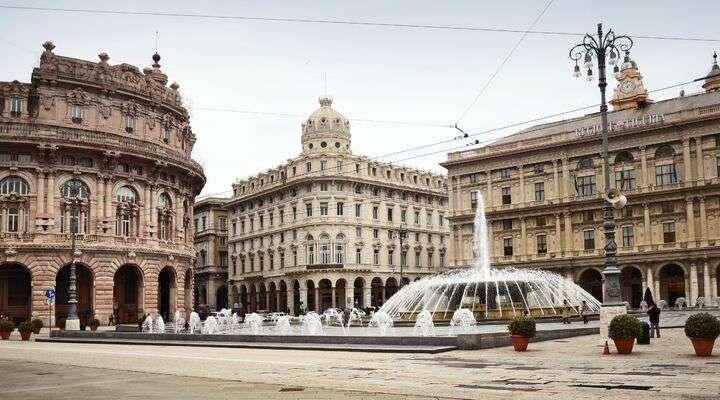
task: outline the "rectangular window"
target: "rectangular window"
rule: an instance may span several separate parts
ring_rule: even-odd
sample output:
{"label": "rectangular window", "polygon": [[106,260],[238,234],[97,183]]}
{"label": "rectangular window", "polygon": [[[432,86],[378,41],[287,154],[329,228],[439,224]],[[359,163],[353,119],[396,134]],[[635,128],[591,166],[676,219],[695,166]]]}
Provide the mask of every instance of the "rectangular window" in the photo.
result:
{"label": "rectangular window", "polygon": [[406,218],[407,210],[405,209],[401,209],[401,222],[404,223],[406,222]]}
{"label": "rectangular window", "polygon": [[279,267],[282,268],[286,267],[285,266],[285,257],[284,253],[279,253],[280,259],[279,258],[280,263]]}
{"label": "rectangular window", "polygon": [[356,237],[362,237],[362,228],[360,227],[356,227]]}
{"label": "rectangular window", "polygon": [[206,228],[206,216],[204,216],[200,219],[202,220],[202,224],[201,224],[203,232]]}
{"label": "rectangular window", "polygon": [[298,234],[297,236],[297,231],[295,228],[293,231],[293,240],[297,240]]}
{"label": "rectangular window", "polygon": [[623,226],[622,229],[622,241],[623,247],[633,247],[634,245],[634,227],[632,226]]}
{"label": "rectangular window", "polygon": [[310,172],[312,169],[312,164],[311,162],[307,162],[306,165],[306,172]]}
{"label": "rectangular window", "polygon": [[357,217],[361,217],[361,204],[356,204],[355,207],[355,216]]}
{"label": "rectangular window", "polygon": [[500,178],[502,179],[506,179],[510,178],[510,169],[508,168],[504,168],[499,171],[500,173]]}
{"label": "rectangular window", "polygon": [[415,251],[415,267],[421,267],[420,261],[421,259],[421,252],[419,251]]}
{"label": "rectangular window", "polygon": [[320,185],[320,190],[323,191],[327,191],[328,189],[328,184],[326,182],[322,182]]}
{"label": "rectangular window", "polygon": [[513,254],[513,239],[511,238],[503,238],[503,248],[504,256],[512,256]]}
{"label": "rectangular window", "polygon": [[544,173],[544,164],[535,164],[533,167],[534,174],[538,175]]}
{"label": "rectangular window", "polygon": [[545,199],[545,193],[544,182],[537,182],[534,184],[535,200],[536,201],[544,201]]}
{"label": "rectangular window", "polygon": [[379,237],[379,230],[377,229],[373,229],[373,238],[378,239]]}
{"label": "rectangular window", "polygon": [[477,208],[478,200],[478,192],[474,191],[470,192],[470,200],[472,210]]}
{"label": "rectangular window", "polygon": [[716,159],[716,168],[717,176],[720,177],[720,156],[717,156]]}
{"label": "rectangular window", "polygon": [[374,249],[373,252],[373,264],[375,265],[379,265],[379,249]]}
{"label": "rectangular window", "polygon": [[360,164],[355,164],[355,169],[356,173],[358,173],[359,175],[360,171]]}
{"label": "rectangular window", "polygon": [[547,223],[546,218],[545,216],[537,216],[535,220],[537,226],[539,227],[546,226]]}
{"label": "rectangular window", "polygon": [[320,214],[321,216],[325,216],[328,215],[328,203],[326,202],[321,202],[320,205]]}
{"label": "rectangular window", "polygon": [[306,205],[306,216],[308,217],[312,217],[312,204],[308,203]]}
{"label": "rectangular window", "polygon": [[259,223],[260,229],[263,229],[264,227],[264,217],[265,216],[261,215],[259,217]]}
{"label": "rectangular window", "polygon": [[480,182],[480,173],[474,173],[470,175],[470,183],[476,184]]}
{"label": "rectangular window", "polygon": [[633,170],[626,170],[622,171],[615,171],[615,187],[620,191],[627,190],[631,190],[636,188],[636,184],[635,171]]}
{"label": "rectangular window", "polygon": [[338,202],[336,205],[336,213],[339,217],[340,216],[344,215],[344,203],[342,202]]}
{"label": "rectangular window", "polygon": [[292,207],[293,221],[297,221],[297,207]]}
{"label": "rectangular window", "polygon": [[673,222],[664,222],[663,225],[663,239],[664,243],[673,243],[676,241],[675,232],[675,223]]}
{"label": "rectangular window", "polygon": [[322,171],[326,170],[327,166],[327,161],[323,160],[322,160],[320,162],[320,170]]}
{"label": "rectangular window", "polygon": [[578,196],[591,196],[596,194],[596,180],[594,174],[589,176],[585,176],[577,177],[575,181],[575,185],[576,191]]}
{"label": "rectangular window", "polygon": [[83,118],[83,108],[79,105],[73,105],[72,108],[72,114],[71,118],[73,123],[81,123]]}
{"label": "rectangular window", "polygon": [[537,254],[541,255],[543,254],[547,254],[547,237],[545,234],[541,234],[536,236],[537,248]]}
{"label": "rectangular window", "polygon": [[297,170],[296,166],[293,166],[292,169],[292,176],[296,176]]}
{"label": "rectangular window", "polygon": [[675,183],[678,181],[677,177],[677,173],[675,163],[671,164],[661,165],[655,167],[656,175],[656,185],[661,186]]}
{"label": "rectangular window", "polygon": [[428,268],[430,268],[434,267],[434,253],[431,251],[429,251],[428,254]]}
{"label": "rectangular window", "polygon": [[428,226],[432,226],[432,212],[428,212],[426,216],[426,225]]}
{"label": "rectangular window", "polygon": [[378,216],[379,212],[379,208],[376,206],[374,206],[373,209],[372,213],[373,219],[377,220],[379,218]]}
{"label": "rectangular window", "polygon": [[401,258],[400,263],[403,267],[407,266],[407,252],[405,251],[401,251]]}
{"label": "rectangular window", "polygon": [[234,220],[232,223],[232,232],[233,236],[237,234],[237,224]]}
{"label": "rectangular window", "polygon": [[393,222],[393,209],[392,207],[388,207],[387,210],[387,221],[389,222]]}
{"label": "rectangular window", "polygon": [[414,214],[414,222],[415,224],[419,224],[420,222],[420,213],[419,211],[415,211]]}
{"label": "rectangular window", "polygon": [[506,205],[511,204],[512,200],[511,195],[511,188],[509,187],[504,187],[501,189],[502,203],[504,205]]}
{"label": "rectangular window", "polygon": [[22,111],[22,103],[20,98],[16,96],[15,96],[11,98],[11,105],[10,110],[12,118],[13,117],[18,117],[21,115]]}
{"label": "rectangular window", "polygon": [[284,222],[284,208],[280,208],[279,211],[279,223],[282,225]]}
{"label": "rectangular window", "polygon": [[595,249],[595,231],[593,230],[585,230],[584,232],[583,230],[584,248],[586,250],[591,250]]}
{"label": "rectangular window", "polygon": [[132,133],[134,130],[135,124],[135,120],[134,116],[129,114],[125,114],[124,118],[125,124],[125,131],[128,133]]}
{"label": "rectangular window", "polygon": [[356,264],[360,264],[362,263],[361,250],[362,249],[358,248],[356,250]]}
{"label": "rectangular window", "polygon": [[502,229],[505,230],[509,230],[513,229],[513,220],[511,219],[503,219],[502,222]]}
{"label": "rectangular window", "polygon": [[388,264],[389,266],[393,266],[394,264],[394,251],[392,250],[388,250]]}

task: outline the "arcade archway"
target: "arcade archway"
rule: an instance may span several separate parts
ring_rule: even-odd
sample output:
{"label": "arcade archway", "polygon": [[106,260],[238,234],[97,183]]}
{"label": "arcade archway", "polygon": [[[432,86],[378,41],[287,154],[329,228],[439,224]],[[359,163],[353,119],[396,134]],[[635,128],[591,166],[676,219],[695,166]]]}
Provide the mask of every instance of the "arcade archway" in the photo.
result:
{"label": "arcade archway", "polygon": [[0,313],[17,322],[30,319],[31,309],[31,275],[28,269],[21,264],[17,263],[7,263],[0,266]]}
{"label": "arcade archway", "polygon": [[126,264],[120,267],[116,272],[114,276],[114,284],[113,293],[114,301],[117,305],[118,323],[137,323],[144,310],[143,298],[144,290],[144,285],[142,271],[135,265]]}
{"label": "arcade archway", "polygon": [[589,293],[599,301],[602,303],[603,299],[602,276],[600,272],[594,269],[590,268],[582,272],[579,278],[578,282],[579,286]]}
{"label": "arcade archway", "polygon": [[176,307],[176,298],[177,294],[176,275],[172,267],[166,265],[160,272],[158,276],[158,311],[165,321],[168,321],[174,318],[174,314]]}
{"label": "arcade archway", "polygon": [[[82,264],[76,263],[76,287],[77,313],[81,325],[86,325],[89,320],[93,318],[93,290],[94,282],[93,275],[90,269]],[[69,311],[69,303],[70,269],[71,271],[70,263],[59,270],[56,276],[55,288],[56,292],[55,315],[56,320],[63,318],[67,318]]]}

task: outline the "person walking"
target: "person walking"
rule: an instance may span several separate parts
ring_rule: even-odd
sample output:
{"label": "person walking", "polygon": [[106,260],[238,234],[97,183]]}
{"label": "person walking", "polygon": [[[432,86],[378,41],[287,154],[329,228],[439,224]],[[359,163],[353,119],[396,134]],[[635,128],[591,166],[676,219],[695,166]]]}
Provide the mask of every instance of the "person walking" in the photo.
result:
{"label": "person walking", "polygon": [[588,319],[588,308],[585,300],[583,300],[581,305],[580,312],[581,317],[584,324],[588,324],[589,320]]}
{"label": "person walking", "polygon": [[651,303],[647,311],[647,314],[649,318],[650,326],[650,338],[654,338],[657,332],[657,338],[660,338],[659,321],[661,310],[657,307],[655,303]]}
{"label": "person walking", "polygon": [[571,310],[572,310],[567,301],[568,300],[563,300],[562,318],[563,324],[571,324],[570,318],[571,316]]}

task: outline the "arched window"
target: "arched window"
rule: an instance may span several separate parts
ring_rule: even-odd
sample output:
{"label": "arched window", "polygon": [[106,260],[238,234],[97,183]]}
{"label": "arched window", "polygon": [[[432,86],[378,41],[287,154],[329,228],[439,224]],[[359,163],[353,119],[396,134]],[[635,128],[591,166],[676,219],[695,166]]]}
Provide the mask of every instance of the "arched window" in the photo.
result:
{"label": "arched window", "polygon": [[76,179],[72,179],[65,182],[60,188],[60,193],[62,200],[60,203],[60,229],[61,233],[76,233],[83,234],[87,233],[89,229],[90,211],[90,192],[89,188],[83,181]]}
{"label": "arched window", "polygon": [[116,235],[125,237],[137,236],[139,231],[139,209],[136,204],[139,199],[137,192],[131,186],[124,186],[119,188],[116,194],[116,198],[118,203],[116,213]]}
{"label": "arched window", "polygon": [[0,183],[0,194],[6,195],[10,194],[14,194],[25,195],[29,193],[29,187],[27,181],[20,177],[16,176],[11,176],[3,179]]}
{"label": "arched window", "polygon": [[620,151],[615,157],[614,162],[615,164],[630,163],[634,161],[634,157],[632,155],[629,151]]}
{"label": "arched window", "polygon": [[307,264],[310,265],[314,265],[315,263],[315,244],[314,239],[312,235],[308,235],[306,238],[307,244]]}
{"label": "arched window", "polygon": [[138,196],[136,190],[129,186],[124,186],[118,189],[116,197],[118,202],[122,202],[135,203],[138,201]]}
{"label": "arched window", "polygon": [[335,245],[335,264],[343,264],[345,261],[345,238],[343,234],[338,234],[336,238]]}
{"label": "arched window", "polygon": [[578,161],[577,168],[578,170],[589,169],[593,168],[593,160],[589,158],[585,158]]}
{"label": "arched window", "polygon": [[331,244],[329,236],[325,234],[320,236],[319,244],[320,254],[320,264],[331,264]]}
{"label": "arched window", "polygon": [[159,196],[157,209],[158,215],[158,238],[162,240],[171,240],[172,238],[173,217],[174,213],[172,209],[172,203],[170,197],[167,193],[163,193]]}
{"label": "arched window", "polygon": [[657,149],[655,153],[655,159],[662,158],[674,157],[674,152],[673,148],[669,145],[662,145]]}

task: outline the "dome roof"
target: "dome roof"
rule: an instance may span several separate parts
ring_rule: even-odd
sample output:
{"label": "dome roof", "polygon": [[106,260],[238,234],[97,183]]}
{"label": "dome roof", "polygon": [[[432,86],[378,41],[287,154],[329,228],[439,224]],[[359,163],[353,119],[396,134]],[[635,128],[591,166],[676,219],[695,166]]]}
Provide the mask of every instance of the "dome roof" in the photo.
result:
{"label": "dome roof", "polygon": [[345,126],[349,126],[348,120],[340,113],[331,107],[332,105],[332,98],[328,97],[319,98],[320,107],[310,115],[305,125],[314,125],[317,127],[326,124],[330,127],[337,125]]}
{"label": "dome roof", "polygon": [[717,62],[717,55],[715,52],[713,55],[713,63],[709,72],[706,76],[704,84],[702,86],[707,92],[712,91],[720,89],[720,68]]}
{"label": "dome roof", "polygon": [[332,99],[328,97],[319,98],[320,107],[310,115],[306,121],[302,123],[302,141],[304,150],[316,150],[349,151],[350,139],[350,123],[343,115],[331,107],[332,103]]}

